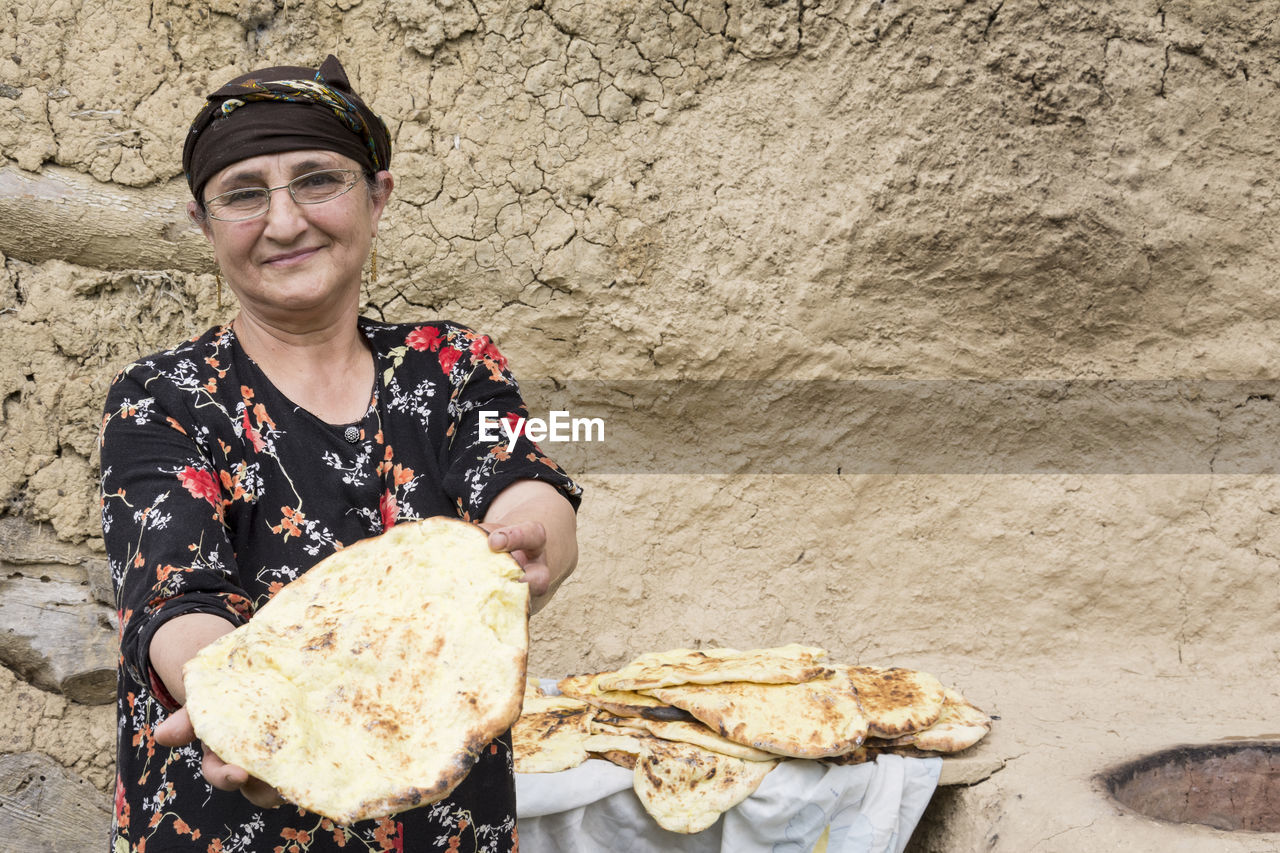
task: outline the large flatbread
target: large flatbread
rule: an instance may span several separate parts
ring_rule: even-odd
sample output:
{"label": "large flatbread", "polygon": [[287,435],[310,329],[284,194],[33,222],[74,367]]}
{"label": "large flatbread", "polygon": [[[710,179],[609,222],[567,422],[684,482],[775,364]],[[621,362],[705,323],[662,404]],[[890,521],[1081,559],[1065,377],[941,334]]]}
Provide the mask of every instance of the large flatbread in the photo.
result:
{"label": "large flatbread", "polygon": [[694,718],[685,711],[634,691],[611,690],[605,691],[598,689],[599,674],[585,674],[566,677],[558,682],[557,686],[562,694],[576,698],[612,714],[630,717],[642,717],[655,720],[689,721]]}
{"label": "large flatbread", "polygon": [[597,720],[592,725],[594,732],[586,741],[587,749],[633,771],[633,787],[642,804],[659,825],[670,831],[681,833],[698,832],[712,825],[721,814],[744,800],[754,792],[778,760],[750,761],[707,750],[689,743],[665,740],[629,726],[617,726]]}
{"label": "large flatbread", "polygon": [[928,729],[887,741],[887,746],[911,746],[918,750],[947,753],[958,752],[976,744],[988,733],[992,724],[991,717],[966,700],[958,691],[946,687],[944,707],[937,721]]}
{"label": "large flatbread", "polygon": [[589,757],[584,743],[591,732],[591,722],[595,709],[579,700],[565,696],[531,696],[526,694],[521,715],[512,728],[512,743],[516,773],[552,773],[576,767]]}
{"label": "large flatbread", "polygon": [[613,726],[597,719],[592,722],[592,734],[585,740],[585,746],[590,754],[602,758],[627,769],[634,770],[638,759],[644,750],[644,744],[657,738],[644,731],[629,727]]}
{"label": "large flatbread", "polygon": [[743,651],[726,648],[716,648],[701,650],[677,649],[643,655],[617,671],[598,674],[595,684],[599,690],[643,690],[686,684],[707,684],[744,681],[763,683],[800,683],[829,674],[830,670],[817,662],[827,654],[823,649],[791,644],[781,647]]}
{"label": "large flatbread", "polygon": [[397,525],[381,536],[361,541],[330,556],[283,589],[246,624],[206,647],[183,668],[190,717],[199,738],[225,760],[274,785],[288,801],[342,823],[378,817],[445,798],[469,772],[481,750],[518,718],[525,684],[528,593],[518,565],[509,555],[490,552],[484,530],[459,520],[433,519]]}
{"label": "large flatbread", "polygon": [[905,668],[881,668],[865,666],[844,667],[856,688],[859,702],[868,720],[868,732],[871,737],[894,738],[923,730],[934,724],[942,712],[944,701],[944,687],[934,676]]}
{"label": "large flatbread", "polygon": [[879,752],[874,748],[864,745],[850,752],[824,759],[824,762],[837,765],[854,765],[874,761]]}
{"label": "large flatbread", "polygon": [[668,703],[683,708],[726,738],[752,747],[781,755],[802,758],[824,758],[849,752],[861,745],[867,734],[867,721],[858,703],[855,689],[847,671],[839,668],[826,677],[797,684],[764,684],[747,682],[655,688],[646,692]]}
{"label": "large flatbread", "polygon": [[777,759],[777,755],[732,741],[717,734],[700,721],[682,722],[651,720],[641,717],[622,717],[606,715],[596,717],[596,723],[602,722],[625,728],[633,728],[665,740],[690,743],[711,751],[747,760],[761,761]]}
{"label": "large flatbread", "polygon": [[777,761],[748,761],[705,750],[691,744],[656,739],[645,743],[633,772],[634,789],[645,808],[662,828],[679,833],[695,833],[710,827],[721,814],[749,797],[758,787]]}

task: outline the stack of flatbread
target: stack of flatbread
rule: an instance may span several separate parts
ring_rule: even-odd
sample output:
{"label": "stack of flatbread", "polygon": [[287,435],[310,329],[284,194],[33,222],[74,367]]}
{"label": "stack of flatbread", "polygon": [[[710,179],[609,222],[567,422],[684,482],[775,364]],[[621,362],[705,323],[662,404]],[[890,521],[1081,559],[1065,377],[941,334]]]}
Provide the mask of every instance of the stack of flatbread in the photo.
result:
{"label": "stack of flatbread", "polygon": [[566,678],[557,683],[561,696],[546,696],[532,683],[525,695],[525,710],[513,730],[517,772],[554,772],[576,766],[590,757],[600,757],[633,769],[636,794],[659,825],[671,831],[691,834],[711,826],[722,813],[751,795],[774,766],[783,759],[812,759],[857,764],[884,752],[927,756],[971,747],[988,732],[992,719],[929,674],[907,669],[844,665],[827,662],[825,650],[793,644],[765,650],[681,649],[644,655],[618,670]]}

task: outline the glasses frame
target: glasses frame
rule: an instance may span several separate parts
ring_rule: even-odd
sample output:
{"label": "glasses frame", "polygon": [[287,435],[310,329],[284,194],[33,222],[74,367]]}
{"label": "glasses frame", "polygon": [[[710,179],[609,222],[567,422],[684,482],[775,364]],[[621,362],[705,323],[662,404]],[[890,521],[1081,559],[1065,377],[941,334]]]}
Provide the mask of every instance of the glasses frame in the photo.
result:
{"label": "glasses frame", "polygon": [[[210,218],[226,222],[240,222],[247,221],[265,216],[270,210],[271,199],[274,192],[281,189],[288,189],[291,199],[298,204],[312,205],[326,203],[344,195],[360,182],[363,173],[350,169],[336,168],[317,170],[298,176],[285,184],[274,187],[239,187],[220,194],[204,202],[205,211]],[[295,185],[313,176],[327,173],[341,173],[347,176],[348,183],[346,187],[331,197],[316,201],[303,201],[295,195]],[[228,217],[215,214],[212,207],[218,200],[230,195],[248,191],[266,191],[266,206],[259,212],[244,217]]]}

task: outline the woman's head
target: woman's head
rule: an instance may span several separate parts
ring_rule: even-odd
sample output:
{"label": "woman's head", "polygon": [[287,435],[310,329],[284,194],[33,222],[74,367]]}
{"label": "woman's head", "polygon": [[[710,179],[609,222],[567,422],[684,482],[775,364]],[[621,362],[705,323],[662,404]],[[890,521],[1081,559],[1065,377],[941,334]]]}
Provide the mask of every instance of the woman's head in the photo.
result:
{"label": "woman's head", "polygon": [[[354,308],[359,296],[362,272],[392,183],[389,171],[376,174],[373,189],[368,188],[357,162],[337,152],[323,149],[304,149],[249,157],[222,169],[209,180],[206,195],[212,199],[271,190],[266,207],[248,218],[213,219],[226,213],[211,209],[200,225],[213,245],[218,266],[243,307],[265,319],[268,314],[302,320],[304,314]],[[349,181],[352,189],[345,192],[330,192],[330,199],[317,203],[307,201],[306,193],[320,175],[327,184],[337,181],[336,191]]]}
{"label": "woman's head", "polygon": [[244,308],[262,317],[298,318],[315,311],[353,310],[359,298],[361,273],[393,183],[389,170],[390,144],[385,124],[353,93],[338,61],[331,55],[319,70],[283,66],[240,76],[213,94],[193,124],[184,151],[184,167],[195,198],[188,209],[212,243],[219,267]]}
{"label": "woman's head", "polygon": [[202,209],[207,200],[203,191],[210,178],[228,166],[251,157],[294,150],[319,149],[335,151],[357,162],[368,177],[388,169],[391,155],[390,137],[385,124],[354,92],[339,61],[331,54],[318,69],[293,66],[277,66],[240,75],[207,97],[206,104],[191,125],[183,149],[183,168],[194,197]]}

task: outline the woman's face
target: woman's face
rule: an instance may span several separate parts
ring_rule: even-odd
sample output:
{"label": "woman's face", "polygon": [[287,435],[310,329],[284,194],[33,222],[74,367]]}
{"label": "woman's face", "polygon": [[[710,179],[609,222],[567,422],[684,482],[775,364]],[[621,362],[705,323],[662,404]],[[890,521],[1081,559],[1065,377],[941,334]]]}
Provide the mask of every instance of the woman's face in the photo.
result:
{"label": "woman's face", "polygon": [[[272,191],[269,210],[258,218],[235,222],[203,218],[200,226],[213,246],[220,270],[243,307],[267,319],[273,315],[296,322],[313,313],[324,314],[347,305],[358,305],[362,269],[393,183],[389,172],[377,174],[378,189],[372,193],[364,182],[361,166],[349,158],[327,150],[300,150],[249,158],[228,166],[213,176],[203,189],[205,201],[234,189],[253,187],[279,187],[304,174],[326,169],[351,169],[363,177],[349,192],[323,203],[302,205],[295,202],[287,189]],[[195,217],[199,210],[192,201],[189,207]]]}

